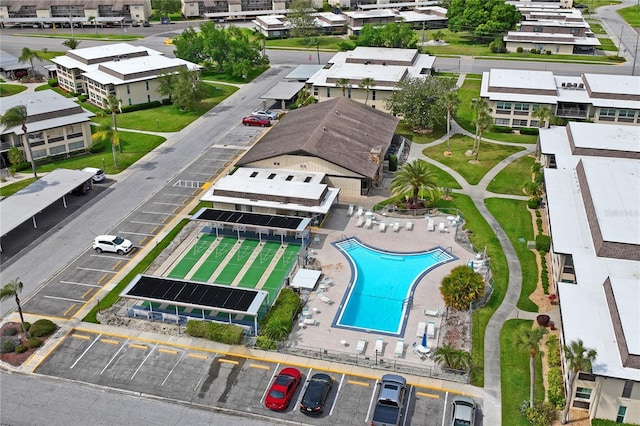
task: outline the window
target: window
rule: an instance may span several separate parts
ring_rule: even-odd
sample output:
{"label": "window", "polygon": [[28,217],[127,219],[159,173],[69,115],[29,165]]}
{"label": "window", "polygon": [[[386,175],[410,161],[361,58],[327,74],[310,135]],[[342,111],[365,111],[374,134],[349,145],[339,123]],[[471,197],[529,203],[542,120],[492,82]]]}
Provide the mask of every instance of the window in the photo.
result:
{"label": "window", "polygon": [[514,110],[517,111],[526,111],[528,112],[530,108],[530,106],[529,104],[521,103],[516,103],[514,107]]}
{"label": "window", "polygon": [[70,152],[75,151],[82,150],[86,147],[85,146],[83,141],[79,141],[81,142],[77,142],[69,143],[68,147],[69,151]]}
{"label": "window", "polygon": [[577,387],[575,396],[576,398],[585,399],[590,399],[590,394],[591,396],[592,389],[588,388]]}
{"label": "window", "polygon": [[615,108],[601,108],[600,111],[600,116],[603,117],[615,117],[616,113],[616,112]]}
{"label": "window", "polygon": [[635,116],[635,110],[622,109],[618,111],[618,117],[621,118],[629,118],[633,119]]}
{"label": "window", "polygon": [[624,423],[627,407],[623,406],[620,406],[617,414],[616,423]]}
{"label": "window", "polygon": [[271,173],[268,177],[267,179],[274,179],[276,175],[275,173]]}
{"label": "window", "polygon": [[327,87],[326,90],[326,94],[327,98],[330,98],[331,96],[331,91],[330,87]]}
{"label": "window", "polygon": [[376,91],[374,90],[371,91],[372,99],[374,102],[376,99]]}
{"label": "window", "polygon": [[495,120],[495,124],[497,125],[510,126],[510,119],[506,118],[496,118]]}
{"label": "window", "polygon": [[527,127],[528,126],[528,122],[527,120],[523,120],[515,119],[513,121],[513,126]]}
{"label": "window", "polygon": [[292,181],[294,177],[293,175],[288,175],[285,180],[288,181]]}
{"label": "window", "polygon": [[52,155],[61,154],[66,152],[66,146],[64,145],[59,145],[61,146],[56,146],[50,147],[50,155]]}
{"label": "window", "polygon": [[304,180],[305,183],[311,182],[312,178],[313,177],[306,177]]}
{"label": "window", "polygon": [[532,127],[538,127],[539,125],[539,120],[531,120],[530,125]]}
{"label": "window", "polygon": [[130,86],[128,83],[126,86],[127,94],[130,94]]}
{"label": "window", "polygon": [[64,137],[62,136],[56,136],[58,137],[53,137],[48,139],[48,143],[54,143],[59,142],[64,140]]}
{"label": "window", "polygon": [[149,81],[145,81],[146,88],[147,92],[150,88],[149,87]]}
{"label": "window", "polygon": [[252,172],[250,176],[251,178],[255,178],[258,174],[258,172]]}
{"label": "window", "polygon": [[533,32],[542,32],[542,30],[543,30],[541,26],[534,26],[533,28]]}
{"label": "window", "polygon": [[630,398],[632,393],[633,387],[634,382],[630,380],[626,380],[624,386],[622,394],[622,398]]}
{"label": "window", "polygon": [[497,105],[497,110],[500,111],[511,111],[511,103],[507,102],[498,102]]}
{"label": "window", "polygon": [[151,101],[150,95],[147,95],[147,103],[150,103]]}
{"label": "window", "polygon": [[350,100],[351,96],[351,88],[350,86],[347,90],[347,96]]}
{"label": "window", "polygon": [[132,104],[131,98],[128,98],[128,105],[131,106]]}
{"label": "window", "polygon": [[534,112],[539,109],[542,105],[538,104],[533,104],[532,107],[532,111]]}

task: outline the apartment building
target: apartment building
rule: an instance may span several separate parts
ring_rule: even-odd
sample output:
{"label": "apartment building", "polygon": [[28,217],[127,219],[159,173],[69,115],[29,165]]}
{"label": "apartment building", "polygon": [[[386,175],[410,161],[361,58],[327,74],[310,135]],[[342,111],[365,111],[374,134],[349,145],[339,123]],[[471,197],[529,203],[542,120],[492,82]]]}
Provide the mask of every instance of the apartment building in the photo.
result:
{"label": "apartment building", "polygon": [[549,107],[555,116],[566,119],[632,125],[640,125],[640,77],[602,74],[584,74],[580,76],[556,76],[550,71],[540,71],[494,69],[483,73],[480,96],[488,101],[491,108],[495,125],[515,127],[538,127],[538,120],[531,114],[542,105]]}
{"label": "apartment building", "polygon": [[[426,54],[420,54],[417,49],[405,49],[370,47],[357,47],[354,51],[338,52],[328,63],[327,67],[316,72],[306,83],[312,87],[314,95],[320,102],[344,96],[388,113],[385,102],[391,95],[400,81],[409,78],[425,78],[431,75],[435,58]],[[361,84],[365,78],[372,79],[373,83],[367,87]]]}
{"label": "apartment building", "polygon": [[[87,150],[91,143],[90,119],[94,114],[82,108],[72,100],[50,90],[30,93],[23,93],[2,98],[0,105],[0,115],[4,115],[11,108],[22,105],[27,108],[27,134],[34,160],[51,156],[67,155],[75,152]],[[7,155],[12,146],[19,147],[23,152],[26,160],[30,161],[28,149],[24,149],[24,133],[21,126],[2,128],[0,136],[0,154],[2,167],[9,165]]]}
{"label": "apartment building", "polygon": [[198,65],[176,58],[168,58],[160,52],[141,46],[135,46],[124,43],[116,44],[67,51],[64,56],[55,57],[51,61],[56,65],[59,84],[61,88],[70,92],[84,93],[88,95],[88,101],[102,108],[106,108],[106,100],[109,95],[114,95],[121,101],[121,105],[132,105],[162,100],[163,98],[157,90],[159,85],[158,78],[166,74],[177,73],[182,67],[195,72],[202,68]]}
{"label": "apartment building", "polygon": [[52,23],[59,19],[67,20],[73,18],[73,22],[84,23],[89,23],[89,18],[122,18],[126,21],[141,21],[148,20],[152,13],[151,0],[85,0],[81,1],[73,0],[27,0],[23,1],[5,0],[0,0],[0,19],[6,24],[31,22],[36,23]]}
{"label": "apartment building", "polygon": [[637,128],[629,126],[571,122],[567,126],[541,129],[539,142],[546,187],[550,235],[552,240],[551,255],[552,284],[558,296],[562,321],[561,341],[564,345],[582,338],[585,347],[598,351],[590,371],[579,372],[573,389],[568,390],[571,407],[587,411],[590,419],[607,419],[621,423],[636,423],[640,416],[640,338],[638,306],[640,298],[640,147]]}

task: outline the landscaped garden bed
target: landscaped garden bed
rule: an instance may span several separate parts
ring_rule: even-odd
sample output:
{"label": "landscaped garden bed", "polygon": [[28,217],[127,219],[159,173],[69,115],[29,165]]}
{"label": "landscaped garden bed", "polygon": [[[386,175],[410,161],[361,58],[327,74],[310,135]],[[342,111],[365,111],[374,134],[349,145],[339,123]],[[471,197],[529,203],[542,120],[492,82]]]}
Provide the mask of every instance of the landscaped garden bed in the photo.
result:
{"label": "landscaped garden bed", "polygon": [[38,348],[42,346],[45,342],[58,328],[55,324],[48,320],[38,320],[33,325],[25,323],[28,333],[31,337],[27,338],[24,334],[20,323],[16,322],[8,322],[2,325],[0,332],[1,336],[0,351],[0,360],[13,366],[21,366]]}

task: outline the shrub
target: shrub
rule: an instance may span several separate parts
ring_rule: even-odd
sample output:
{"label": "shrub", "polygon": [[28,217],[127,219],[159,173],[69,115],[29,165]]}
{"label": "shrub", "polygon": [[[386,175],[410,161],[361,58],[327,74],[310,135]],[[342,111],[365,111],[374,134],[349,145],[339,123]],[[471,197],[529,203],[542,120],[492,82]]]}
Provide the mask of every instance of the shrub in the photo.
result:
{"label": "shrub", "polygon": [[20,343],[20,339],[16,336],[3,336],[0,340],[0,353],[10,353],[15,351],[16,346]]}
{"label": "shrub", "polygon": [[28,332],[29,328],[30,330],[31,324],[30,322],[26,322],[25,320],[24,326],[25,324],[25,328]]}
{"label": "shrub", "polygon": [[[542,220],[541,217],[537,217],[536,222],[536,226],[537,224],[538,230],[540,228],[542,224]],[[537,216],[539,215],[539,211],[537,210],[536,209]]]}
{"label": "shrub", "polygon": [[504,42],[500,39],[494,39],[489,45],[490,50],[494,53],[504,53],[506,52],[506,48]]}
{"label": "shrub", "polygon": [[389,154],[389,171],[397,171],[398,161],[398,159],[396,155],[395,154],[391,154],[390,156]]}
{"label": "shrub", "polygon": [[564,391],[563,384],[562,372],[560,367],[551,367],[548,372],[548,400],[555,408],[560,409],[564,407],[565,403]]}
{"label": "shrub", "polygon": [[122,113],[137,111],[142,110],[151,109],[159,106],[162,105],[160,101],[153,101],[153,102],[138,104],[137,105],[123,106],[121,109]]}
{"label": "shrub", "polygon": [[30,337],[36,337],[47,336],[53,334],[57,330],[57,326],[51,321],[47,319],[40,319],[35,322],[28,330]]}
{"label": "shrub", "polygon": [[490,129],[494,132],[501,133],[513,133],[513,129],[512,128],[508,126],[503,126],[495,125]]}
{"label": "shrub", "polygon": [[551,241],[550,237],[546,235],[540,235],[540,234],[536,236],[536,249],[541,252],[549,252]]}
{"label": "shrub", "polygon": [[541,218],[541,213],[538,209],[537,211],[536,209],[535,214],[537,218]]}
{"label": "shrub", "polygon": [[529,128],[523,127],[525,128],[519,128],[519,133],[523,135],[538,135],[539,133],[539,129],[537,128]]}
{"label": "shrub", "polygon": [[527,202],[528,208],[533,210],[538,208],[540,204],[541,199],[538,197],[530,197]]}
{"label": "shrub", "polygon": [[258,336],[256,340],[256,346],[261,349],[268,350],[275,350],[276,348],[276,342],[264,336]]}
{"label": "shrub", "polygon": [[53,78],[48,80],[48,85],[51,87],[57,87],[59,83],[57,78]]}
{"label": "shrub", "polygon": [[551,51],[549,50],[548,49],[545,53],[547,54],[545,55],[551,55]]}
{"label": "shrub", "polygon": [[613,420],[601,419],[594,418],[591,422],[591,426],[639,426],[639,424],[635,423],[619,423]]}
{"label": "shrub", "polygon": [[81,94],[83,95],[78,96],[78,101],[83,102],[85,102],[88,98],[89,97],[85,94]]}
{"label": "shrub", "polygon": [[534,407],[529,407],[529,401],[524,401],[521,407],[521,412],[526,418],[529,423],[534,426],[547,426],[551,425],[558,415],[555,409],[550,403],[544,402],[534,402]]}
{"label": "shrub", "polygon": [[16,327],[9,327],[2,331],[2,336],[14,336],[18,334],[18,328]]}
{"label": "shrub", "polygon": [[207,321],[190,320],[187,324],[186,333],[194,337],[205,338],[210,340],[227,344],[238,344],[242,342],[243,328],[236,325]]}
{"label": "shrub", "polygon": [[165,99],[163,99],[162,102],[163,105],[169,105],[173,104],[173,101],[171,99],[167,98]]}
{"label": "shrub", "polygon": [[560,353],[559,342],[558,336],[553,334],[548,335],[546,344],[547,348],[547,356],[548,362],[550,367],[560,367],[561,365]]}
{"label": "shrub", "polygon": [[17,345],[15,348],[15,352],[19,354],[22,353],[26,352],[29,348],[27,346],[23,345]]}
{"label": "shrub", "polygon": [[25,344],[29,349],[34,349],[39,347],[42,345],[42,341],[38,338],[32,337],[28,339]]}
{"label": "shrub", "polygon": [[260,334],[255,344],[264,345],[268,347],[258,346],[264,348],[275,348],[275,342],[286,339],[292,328],[293,324],[293,319],[300,309],[300,297],[290,289],[283,289],[267,314],[260,322]]}
{"label": "shrub", "polygon": [[516,51],[518,52],[516,53],[523,53],[523,48],[521,47],[517,47]]}

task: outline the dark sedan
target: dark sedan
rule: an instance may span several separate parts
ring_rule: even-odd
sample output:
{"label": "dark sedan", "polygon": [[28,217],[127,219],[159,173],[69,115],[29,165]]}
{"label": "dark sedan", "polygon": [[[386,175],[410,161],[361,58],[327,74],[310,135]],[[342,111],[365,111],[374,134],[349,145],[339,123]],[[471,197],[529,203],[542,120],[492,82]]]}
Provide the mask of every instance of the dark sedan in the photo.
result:
{"label": "dark sedan", "polygon": [[300,404],[300,411],[305,414],[314,415],[318,415],[322,413],[329,393],[332,387],[333,381],[329,375],[322,373],[318,373],[313,375],[310,379],[303,397]]}
{"label": "dark sedan", "polygon": [[254,126],[267,127],[271,125],[271,121],[267,118],[265,118],[254,116],[247,116],[249,117],[244,117],[242,120],[242,124],[246,126]]}

